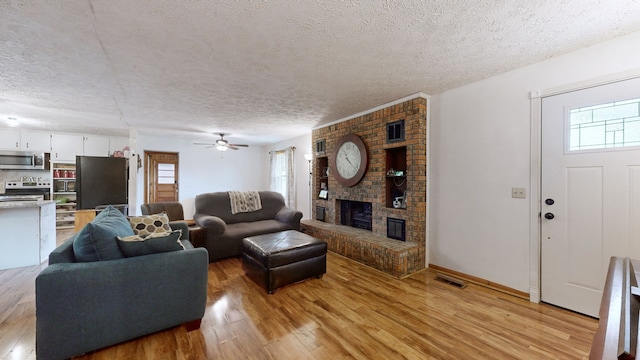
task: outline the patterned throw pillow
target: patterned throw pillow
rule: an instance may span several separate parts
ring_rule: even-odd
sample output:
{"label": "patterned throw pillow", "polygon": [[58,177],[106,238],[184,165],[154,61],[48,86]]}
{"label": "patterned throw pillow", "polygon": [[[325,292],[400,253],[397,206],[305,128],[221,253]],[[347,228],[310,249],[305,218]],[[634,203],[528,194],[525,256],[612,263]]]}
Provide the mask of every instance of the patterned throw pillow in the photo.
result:
{"label": "patterned throw pillow", "polygon": [[163,212],[159,214],[141,216],[137,216],[129,217],[129,221],[135,235],[145,236],[154,233],[167,233],[172,231],[172,230],[169,224],[169,219],[166,213],[167,212]]}
{"label": "patterned throw pillow", "polygon": [[135,235],[124,237],[117,237],[119,246],[122,251],[127,257],[147,255],[164,252],[183,250],[186,249],[180,240],[181,234],[181,230],[175,230],[175,231],[163,233],[154,233],[143,236],[139,235]]}

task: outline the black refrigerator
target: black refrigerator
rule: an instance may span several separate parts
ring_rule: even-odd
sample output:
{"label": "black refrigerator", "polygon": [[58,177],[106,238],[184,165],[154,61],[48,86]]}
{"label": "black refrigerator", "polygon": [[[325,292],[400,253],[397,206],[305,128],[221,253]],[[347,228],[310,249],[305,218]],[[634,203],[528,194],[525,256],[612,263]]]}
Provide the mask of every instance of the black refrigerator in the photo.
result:
{"label": "black refrigerator", "polygon": [[126,158],[108,157],[76,156],[76,185],[77,209],[94,209],[106,205],[114,205],[125,208],[128,203],[128,166]]}

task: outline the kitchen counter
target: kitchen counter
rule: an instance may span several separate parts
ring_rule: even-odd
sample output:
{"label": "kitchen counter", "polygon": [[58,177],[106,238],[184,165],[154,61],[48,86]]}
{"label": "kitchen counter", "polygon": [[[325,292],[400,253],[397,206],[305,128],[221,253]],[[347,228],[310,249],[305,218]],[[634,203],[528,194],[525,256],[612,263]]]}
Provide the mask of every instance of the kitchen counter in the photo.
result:
{"label": "kitchen counter", "polygon": [[0,209],[19,208],[27,208],[40,207],[45,206],[49,204],[54,204],[55,202],[51,200],[43,200],[39,201],[16,201],[0,202]]}
{"label": "kitchen counter", "polygon": [[45,261],[56,246],[55,209],[55,201],[48,200],[46,201],[28,201],[0,202],[0,227],[3,231],[0,243],[0,270],[25,266],[38,265]]}

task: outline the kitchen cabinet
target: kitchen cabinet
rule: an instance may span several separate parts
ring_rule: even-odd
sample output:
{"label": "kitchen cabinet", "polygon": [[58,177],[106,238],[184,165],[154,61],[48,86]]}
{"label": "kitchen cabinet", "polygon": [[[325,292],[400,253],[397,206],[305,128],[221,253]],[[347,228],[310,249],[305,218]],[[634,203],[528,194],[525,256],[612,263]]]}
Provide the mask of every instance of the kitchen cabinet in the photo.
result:
{"label": "kitchen cabinet", "polygon": [[69,229],[74,228],[75,216],[77,205],[77,198],[75,189],[76,171],[75,162],[60,162],[52,161],[52,184],[53,188],[52,197],[56,204],[56,229]]}
{"label": "kitchen cabinet", "polygon": [[20,150],[20,130],[13,128],[6,128],[4,129],[0,129],[0,149],[9,150]]}
{"label": "kitchen cabinet", "polygon": [[51,134],[47,132],[34,131],[26,130],[22,130],[21,133],[21,139],[20,141],[22,150],[34,150],[47,152],[51,152]]}
{"label": "kitchen cabinet", "polygon": [[40,265],[56,247],[56,232],[54,226],[54,204],[50,201],[30,201],[28,202],[8,202],[0,203],[0,226],[3,230],[4,241],[0,241],[0,270],[18,267]]}
{"label": "kitchen cabinet", "polygon": [[53,134],[51,137],[51,161],[70,161],[75,162],[75,156],[84,154],[84,135],[68,134]]}
{"label": "kitchen cabinet", "polygon": [[23,130],[12,128],[0,129],[0,149],[11,150],[24,150],[22,151],[34,150],[48,152],[51,150],[51,137],[50,133],[37,131]]}
{"label": "kitchen cabinet", "polygon": [[110,149],[109,144],[110,140],[109,137],[104,136],[92,135],[85,135],[83,138],[83,152],[76,155],[95,156],[108,157],[110,153]]}

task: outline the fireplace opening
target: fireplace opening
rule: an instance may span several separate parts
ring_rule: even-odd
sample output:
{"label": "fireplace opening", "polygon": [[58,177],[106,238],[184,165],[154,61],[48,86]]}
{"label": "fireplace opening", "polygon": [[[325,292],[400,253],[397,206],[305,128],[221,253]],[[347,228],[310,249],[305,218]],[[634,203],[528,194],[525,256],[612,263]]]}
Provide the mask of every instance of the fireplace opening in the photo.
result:
{"label": "fireplace opening", "polygon": [[372,204],[369,202],[365,202],[345,200],[340,200],[340,224],[372,231]]}

